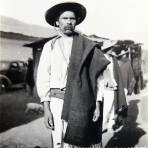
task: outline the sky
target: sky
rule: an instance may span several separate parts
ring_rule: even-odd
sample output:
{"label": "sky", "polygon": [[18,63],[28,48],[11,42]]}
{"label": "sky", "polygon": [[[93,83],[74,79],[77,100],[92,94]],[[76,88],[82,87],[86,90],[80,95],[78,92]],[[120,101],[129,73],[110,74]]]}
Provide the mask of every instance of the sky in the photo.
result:
{"label": "sky", "polygon": [[[148,1],[146,0],[76,0],[74,1],[79,2],[85,6],[87,10],[87,14],[86,18],[83,23],[79,25],[78,24],[77,29],[84,33],[88,35],[93,34],[95,34],[101,37],[109,38],[115,40],[122,39],[120,40],[128,39],[133,40],[137,43],[143,43],[143,49],[147,49],[148,51],[148,27],[147,29],[148,23]],[[44,15],[47,9],[53,5],[59,2],[62,2],[62,0],[0,0],[0,15],[10,17],[12,17],[27,23],[50,27],[46,22],[44,18]]]}

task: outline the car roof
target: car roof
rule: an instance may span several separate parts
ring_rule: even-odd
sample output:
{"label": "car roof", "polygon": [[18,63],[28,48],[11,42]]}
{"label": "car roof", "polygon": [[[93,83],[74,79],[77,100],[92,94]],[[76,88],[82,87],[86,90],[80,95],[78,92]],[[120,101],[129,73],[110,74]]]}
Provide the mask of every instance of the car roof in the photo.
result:
{"label": "car roof", "polygon": [[16,62],[24,62],[25,64],[25,61],[17,60],[0,60],[1,63],[5,63]]}

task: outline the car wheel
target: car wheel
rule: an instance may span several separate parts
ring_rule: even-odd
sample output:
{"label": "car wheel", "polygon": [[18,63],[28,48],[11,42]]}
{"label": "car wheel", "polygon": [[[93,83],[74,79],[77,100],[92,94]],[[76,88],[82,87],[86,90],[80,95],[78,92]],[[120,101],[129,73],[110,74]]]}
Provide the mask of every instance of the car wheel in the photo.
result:
{"label": "car wheel", "polygon": [[7,87],[8,86],[6,82],[2,80],[0,80],[0,94],[4,93],[6,91]]}

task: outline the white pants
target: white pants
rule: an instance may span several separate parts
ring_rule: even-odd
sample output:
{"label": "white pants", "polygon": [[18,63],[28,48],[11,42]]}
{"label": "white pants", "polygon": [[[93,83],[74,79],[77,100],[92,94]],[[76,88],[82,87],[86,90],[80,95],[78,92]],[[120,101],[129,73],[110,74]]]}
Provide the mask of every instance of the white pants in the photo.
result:
{"label": "white pants", "polygon": [[114,117],[114,91],[108,89],[104,89],[104,93],[103,106],[103,129],[113,128],[112,127],[113,123],[114,125],[114,119],[113,121]]}
{"label": "white pants", "polygon": [[52,132],[53,148],[61,148],[61,145],[63,137],[63,132],[64,124],[62,120],[61,121],[61,116],[63,105],[63,100],[61,99],[56,98],[52,97],[51,100],[50,105],[51,111],[53,115],[54,121],[54,131],[52,131]]}
{"label": "white pants", "polygon": [[109,89],[104,89],[104,93],[103,108],[103,131],[106,130],[108,131],[106,133],[105,131],[102,135],[102,144],[104,148],[106,145],[113,136],[114,134],[114,132],[112,128],[113,124],[115,123],[114,118],[114,103],[113,105],[114,101],[114,91]]}
{"label": "white pants", "polygon": [[[61,119],[61,115],[63,106],[63,100],[61,99],[52,97],[51,100],[50,105],[51,111],[53,115],[54,121],[54,131],[52,131],[52,138],[53,144],[53,148],[81,148],[83,147],[79,147],[71,145],[64,143],[63,144],[63,139],[67,126],[67,122],[66,122]],[[95,144],[97,145],[93,145],[90,147],[87,148],[100,148],[100,144]]]}

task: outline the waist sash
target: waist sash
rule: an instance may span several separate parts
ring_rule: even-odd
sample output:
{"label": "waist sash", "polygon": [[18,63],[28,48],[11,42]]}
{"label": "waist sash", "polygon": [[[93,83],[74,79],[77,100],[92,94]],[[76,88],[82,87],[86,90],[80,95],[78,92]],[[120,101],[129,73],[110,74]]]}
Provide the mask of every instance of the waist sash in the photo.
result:
{"label": "waist sash", "polygon": [[65,89],[56,88],[52,88],[50,89],[50,93],[49,97],[54,97],[64,100]]}

